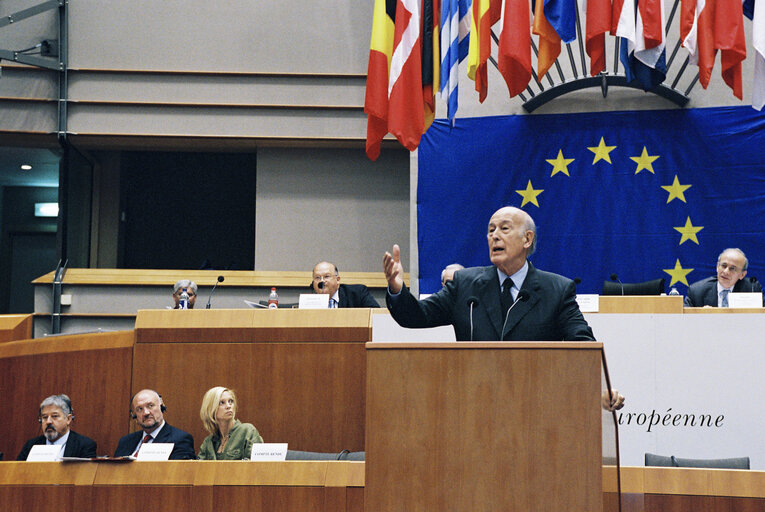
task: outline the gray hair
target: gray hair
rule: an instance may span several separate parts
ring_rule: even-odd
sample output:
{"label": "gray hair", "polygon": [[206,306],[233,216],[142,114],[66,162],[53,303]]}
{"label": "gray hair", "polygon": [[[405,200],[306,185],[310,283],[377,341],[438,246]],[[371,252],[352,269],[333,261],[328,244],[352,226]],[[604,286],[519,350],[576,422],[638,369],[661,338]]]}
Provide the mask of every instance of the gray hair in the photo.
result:
{"label": "gray hair", "polygon": [[537,243],[537,229],[534,221],[531,216],[527,214],[525,225],[525,231],[531,231],[535,234],[532,243],[532,244],[527,253],[527,256],[531,256],[536,251]]}
{"label": "gray hair", "polygon": [[445,274],[446,272],[450,270],[460,270],[465,268],[464,266],[458,263],[448,264],[442,271],[441,274],[441,281],[443,285]]}
{"label": "gray hair", "polygon": [[739,253],[744,259],[744,263],[742,271],[747,271],[748,267],[748,260],[744,253],[741,249],[737,248],[727,248],[718,255],[717,263],[719,264],[722,257],[725,252],[731,251],[735,251]]}
{"label": "gray hair", "polygon": [[175,283],[173,293],[177,293],[180,289],[184,288],[188,288],[192,290],[196,295],[197,291],[197,284],[192,281],[183,279],[178,281]]}
{"label": "gray hair", "polygon": [[73,414],[73,411],[70,398],[64,394],[60,394],[58,395],[52,395],[46,398],[41,402],[40,407],[40,415],[45,407],[51,406],[55,406],[62,410],[66,415]]}

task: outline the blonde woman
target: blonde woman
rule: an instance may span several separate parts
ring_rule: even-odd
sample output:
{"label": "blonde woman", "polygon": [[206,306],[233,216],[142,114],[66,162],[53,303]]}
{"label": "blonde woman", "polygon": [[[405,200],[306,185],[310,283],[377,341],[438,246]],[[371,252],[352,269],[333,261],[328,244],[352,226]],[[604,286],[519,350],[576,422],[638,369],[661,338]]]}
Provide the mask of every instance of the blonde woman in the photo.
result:
{"label": "blonde woman", "polygon": [[204,395],[200,411],[200,417],[206,430],[211,434],[203,440],[199,453],[199,459],[206,460],[240,460],[249,458],[253,443],[263,443],[262,438],[255,427],[249,423],[242,423],[236,418],[237,400],[234,391],[224,387],[219,386],[209,389]]}

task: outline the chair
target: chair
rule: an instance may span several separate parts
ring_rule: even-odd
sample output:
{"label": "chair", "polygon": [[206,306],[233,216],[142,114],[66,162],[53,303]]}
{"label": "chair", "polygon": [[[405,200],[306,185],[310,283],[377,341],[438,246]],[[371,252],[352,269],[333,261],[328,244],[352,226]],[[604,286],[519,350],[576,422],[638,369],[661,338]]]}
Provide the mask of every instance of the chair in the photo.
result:
{"label": "chair", "polygon": [[604,281],[602,295],[659,295],[665,291],[665,278],[636,283],[620,283],[612,281]]}
{"label": "chair", "polygon": [[286,460],[340,460],[341,454],[336,453],[300,451],[296,450],[287,450]]}
{"label": "chair", "polygon": [[674,456],[663,456],[649,453],[645,453],[645,466],[674,467],[699,468],[734,469],[739,469],[750,470],[750,458],[746,457],[711,459],[700,459],[678,458]]}

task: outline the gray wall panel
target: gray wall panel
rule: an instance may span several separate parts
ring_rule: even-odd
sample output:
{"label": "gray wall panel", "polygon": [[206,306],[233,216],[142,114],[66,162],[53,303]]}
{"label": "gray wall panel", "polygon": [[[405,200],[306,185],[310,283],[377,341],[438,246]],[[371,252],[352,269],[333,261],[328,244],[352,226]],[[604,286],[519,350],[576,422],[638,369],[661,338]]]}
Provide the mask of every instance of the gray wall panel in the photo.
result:
{"label": "gray wall panel", "polygon": [[382,253],[397,242],[402,248],[402,260],[409,261],[409,188],[408,153],[404,150],[386,150],[374,164],[366,159],[363,150],[295,149],[264,148],[258,151],[258,181],[257,185],[255,270],[310,270],[317,261],[332,260],[343,271],[382,271]]}

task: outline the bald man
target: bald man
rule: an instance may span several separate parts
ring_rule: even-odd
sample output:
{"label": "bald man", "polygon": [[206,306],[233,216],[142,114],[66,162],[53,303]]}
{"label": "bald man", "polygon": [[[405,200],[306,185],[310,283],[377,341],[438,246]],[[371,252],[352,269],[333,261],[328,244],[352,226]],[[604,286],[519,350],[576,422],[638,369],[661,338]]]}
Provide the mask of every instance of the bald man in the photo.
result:
{"label": "bald man", "polygon": [[691,284],[684,300],[684,307],[729,307],[728,297],[731,292],[762,292],[762,287],[755,279],[745,280],[748,267],[748,260],[742,250],[737,248],[727,248],[718,257],[716,269],[716,275]]}
{"label": "bald man", "polygon": [[405,328],[421,328],[452,324],[458,341],[523,341],[594,340],[593,333],[577,307],[575,282],[559,275],[538,270],[527,260],[536,248],[536,227],[533,220],[525,211],[512,207],[504,207],[494,213],[488,223],[488,249],[492,266],[468,268],[455,273],[452,281],[447,282],[442,290],[421,301],[416,300],[404,285],[399,246],[394,245],[392,252],[386,252],[383,261],[388,286],[387,305],[394,319]]}
{"label": "bald man", "polygon": [[145,389],[135,394],[131,400],[130,409],[130,415],[135,421],[140,430],[122,437],[119,441],[114,457],[131,456],[136,456],[142,445],[149,443],[170,443],[174,444],[169,460],[190,459],[197,459],[192,435],[168,424],[164,418],[164,413],[167,409],[160,395],[155,390]]}
{"label": "bald man", "polygon": [[340,283],[340,278],[336,264],[324,261],[316,264],[313,270],[312,288],[316,294],[326,294],[330,295],[328,307],[333,308],[378,308],[380,307],[376,300],[374,299],[365,285],[358,284],[352,285]]}

